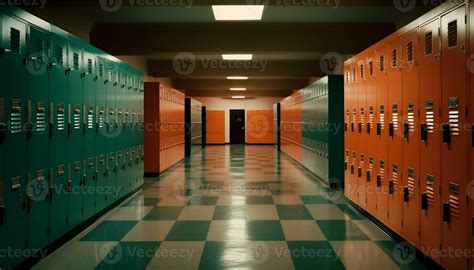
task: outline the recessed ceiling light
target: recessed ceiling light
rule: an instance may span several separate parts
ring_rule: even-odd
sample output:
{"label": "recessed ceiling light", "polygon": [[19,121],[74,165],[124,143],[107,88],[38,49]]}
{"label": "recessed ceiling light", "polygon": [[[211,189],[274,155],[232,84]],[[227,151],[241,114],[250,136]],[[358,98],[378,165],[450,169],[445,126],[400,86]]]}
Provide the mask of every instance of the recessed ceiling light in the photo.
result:
{"label": "recessed ceiling light", "polygon": [[228,76],[227,79],[230,80],[248,80],[248,77],[244,76]]}
{"label": "recessed ceiling light", "polygon": [[243,96],[232,96],[232,99],[244,99],[247,97]]}
{"label": "recessed ceiling light", "polygon": [[246,91],[247,89],[248,88],[237,87],[233,87],[235,88],[230,88],[230,91]]}
{"label": "recessed ceiling light", "polygon": [[222,54],[223,61],[224,60],[252,60],[253,58],[253,54]]}
{"label": "recessed ceiling light", "polygon": [[263,15],[264,5],[212,5],[212,9],[214,14],[215,20],[220,21],[238,21],[261,20]]}

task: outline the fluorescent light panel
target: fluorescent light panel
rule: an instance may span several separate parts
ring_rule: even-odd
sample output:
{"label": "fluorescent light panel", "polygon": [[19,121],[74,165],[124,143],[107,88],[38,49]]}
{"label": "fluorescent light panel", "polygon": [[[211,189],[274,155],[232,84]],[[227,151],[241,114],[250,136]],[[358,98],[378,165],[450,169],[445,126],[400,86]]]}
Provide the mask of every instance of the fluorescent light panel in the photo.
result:
{"label": "fluorescent light panel", "polygon": [[232,99],[244,99],[247,97],[243,96],[232,96]]}
{"label": "fluorescent light panel", "polygon": [[264,5],[212,5],[212,9],[214,14],[215,20],[220,21],[254,21],[261,20],[263,15]]}
{"label": "fluorescent light panel", "polygon": [[246,91],[247,89],[248,88],[238,87],[233,87],[235,88],[230,88],[230,91]]}
{"label": "fluorescent light panel", "polygon": [[223,61],[224,60],[252,60],[253,58],[253,54],[222,54]]}
{"label": "fluorescent light panel", "polygon": [[248,80],[248,77],[244,76],[228,76],[227,79],[230,80]]}

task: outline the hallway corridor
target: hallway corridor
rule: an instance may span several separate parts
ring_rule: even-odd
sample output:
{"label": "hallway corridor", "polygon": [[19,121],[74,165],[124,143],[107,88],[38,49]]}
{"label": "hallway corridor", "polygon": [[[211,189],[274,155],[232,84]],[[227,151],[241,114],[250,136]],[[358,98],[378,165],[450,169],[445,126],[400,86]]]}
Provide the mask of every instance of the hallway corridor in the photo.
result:
{"label": "hallway corridor", "polygon": [[343,192],[330,192],[304,170],[270,146],[209,146],[165,174],[159,180],[147,179],[143,190],[110,212],[92,226],[38,264],[34,269],[243,269],[420,269],[427,268],[410,253],[403,253],[404,246],[399,246],[362,216],[346,205]]}

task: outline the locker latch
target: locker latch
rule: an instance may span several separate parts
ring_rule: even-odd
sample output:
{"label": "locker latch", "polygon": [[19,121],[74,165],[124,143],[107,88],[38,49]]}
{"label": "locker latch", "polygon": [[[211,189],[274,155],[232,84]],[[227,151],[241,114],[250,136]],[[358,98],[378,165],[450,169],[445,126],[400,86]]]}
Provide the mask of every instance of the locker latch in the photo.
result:
{"label": "locker latch", "polygon": [[358,169],[358,177],[361,178],[362,176],[362,169],[360,166]]}
{"label": "locker latch", "polygon": [[428,194],[425,192],[421,194],[421,210],[426,211],[428,208]]}
{"label": "locker latch", "polygon": [[409,202],[409,187],[404,187],[403,192],[403,196],[404,202]]}
{"label": "locker latch", "polygon": [[381,134],[381,123],[377,123],[377,135],[380,136]]}
{"label": "locker latch", "polygon": [[382,176],[381,175],[377,175],[376,184],[377,187],[381,187],[382,183]]}
{"label": "locker latch", "polygon": [[348,130],[348,123],[346,122],[344,126],[344,131],[347,132]]}
{"label": "locker latch", "polygon": [[448,202],[443,204],[443,222],[447,223],[450,222],[450,203]]}
{"label": "locker latch", "polygon": [[450,124],[444,124],[442,125],[443,139],[443,143],[445,144],[449,144],[451,141],[451,133]]}
{"label": "locker latch", "polygon": [[351,123],[351,132],[354,132],[355,128],[355,124],[353,123]]}
{"label": "locker latch", "polygon": [[4,144],[6,141],[6,139],[7,127],[5,123],[0,123],[0,144]]}
{"label": "locker latch", "polygon": [[107,177],[109,176],[109,167],[106,167],[104,171],[104,176]]}
{"label": "locker latch", "polygon": [[403,130],[404,138],[408,140],[409,138],[409,123],[404,123],[403,128]]}
{"label": "locker latch", "polygon": [[362,123],[358,123],[358,133],[362,133]]}
{"label": "locker latch", "polygon": [[99,172],[97,171],[96,171],[94,176],[93,179],[94,181],[98,181],[99,176]]}
{"label": "locker latch", "polygon": [[428,139],[428,125],[426,123],[422,123],[421,126],[421,140],[423,141],[427,141]]}
{"label": "locker latch", "polygon": [[348,163],[346,160],[344,163],[344,170],[347,171],[348,167]]}
{"label": "locker latch", "polygon": [[394,136],[394,123],[389,123],[389,136],[393,138]]}
{"label": "locker latch", "polygon": [[394,194],[394,181],[392,180],[390,181],[389,182],[389,194],[392,195]]}
{"label": "locker latch", "polygon": [[353,165],[351,165],[351,174],[353,175],[355,170],[355,166]]}
{"label": "locker latch", "polygon": [[371,124],[369,123],[367,123],[366,130],[367,134],[369,134],[370,136],[371,130]]}
{"label": "locker latch", "polygon": [[369,182],[371,181],[371,172],[372,171],[368,170],[366,172],[366,181]]}

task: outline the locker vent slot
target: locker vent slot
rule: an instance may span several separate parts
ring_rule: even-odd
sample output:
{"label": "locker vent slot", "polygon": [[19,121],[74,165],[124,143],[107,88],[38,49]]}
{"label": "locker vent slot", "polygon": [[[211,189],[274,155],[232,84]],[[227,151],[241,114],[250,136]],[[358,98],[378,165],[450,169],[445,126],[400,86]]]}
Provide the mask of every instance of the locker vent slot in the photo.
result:
{"label": "locker vent slot", "polygon": [[379,175],[380,183],[382,184],[384,182],[385,170],[385,164],[384,160],[380,160],[379,165]]}
{"label": "locker vent slot", "polygon": [[58,104],[57,115],[57,127],[58,131],[62,131],[65,130],[65,115],[64,104]]}
{"label": "locker vent slot", "polygon": [[429,33],[426,33],[424,38],[425,48],[425,55],[431,55],[433,52],[433,37],[432,32],[427,32]]}
{"label": "locker vent slot", "polygon": [[360,111],[360,123],[363,129],[364,125],[365,117],[365,112],[364,108],[361,108]]}
{"label": "locker vent slot", "polygon": [[396,68],[398,65],[398,54],[397,49],[393,49],[392,52],[392,68]]}
{"label": "locker vent slot", "polygon": [[346,75],[346,83],[349,84],[350,80],[350,72],[347,72]]}
{"label": "locker vent slot", "polygon": [[407,174],[408,184],[409,194],[410,198],[414,198],[415,180],[415,170],[412,168],[408,168]]}
{"label": "locker vent slot", "polygon": [[457,34],[458,36],[457,25],[457,20],[456,20],[449,23],[448,24],[448,46],[449,48],[456,47],[457,45],[458,39]]}
{"label": "locker vent slot", "polygon": [[398,130],[398,120],[399,122],[398,115],[398,110],[395,106],[395,104],[393,110],[392,115],[392,119],[393,127],[395,131]]}
{"label": "locker vent slot", "polygon": [[356,80],[356,68],[353,68],[353,73],[352,71],[353,75],[353,82],[357,81]]}
{"label": "locker vent slot", "polygon": [[355,108],[353,111],[353,117],[352,122],[355,124],[357,121],[357,112]]}
{"label": "locker vent slot", "polygon": [[10,28],[10,48],[11,52],[18,53],[22,52],[21,51],[20,35],[20,31],[14,28]]}
{"label": "locker vent slot", "polygon": [[382,131],[384,128],[385,123],[385,119],[384,106],[380,106],[379,121],[381,128]]}
{"label": "locker vent slot", "polygon": [[94,128],[94,112],[92,107],[89,107],[87,113],[87,128],[90,129]]}
{"label": "locker vent slot", "polygon": [[374,163],[374,159],[373,157],[369,157],[369,166],[368,170],[369,170],[370,179],[374,178],[373,177]]}
{"label": "locker vent slot", "polygon": [[44,104],[43,102],[39,102],[37,103],[36,122],[36,131],[41,133],[46,131],[46,114]]}
{"label": "locker vent slot", "polygon": [[63,47],[58,46],[56,49],[56,59],[55,61],[57,65],[63,66]]}
{"label": "locker vent slot", "polygon": [[457,97],[453,97],[449,99],[449,124],[452,136],[458,136],[460,131],[459,128],[459,100]]}
{"label": "locker vent slot", "polygon": [[76,53],[74,53],[73,56],[73,69],[75,70],[79,70],[79,55]]}
{"label": "locker vent slot", "polygon": [[434,133],[434,112],[431,110],[427,110],[426,113],[426,117],[425,115],[427,128],[428,133]]}
{"label": "locker vent slot", "polygon": [[407,42],[407,60],[408,62],[412,62],[414,57],[413,54],[414,53],[413,50],[413,42],[409,42],[408,44]]}
{"label": "locker vent slot", "polygon": [[74,128],[75,130],[79,130],[81,127],[81,115],[80,106],[78,105],[76,105],[74,112]]}
{"label": "locker vent slot", "polygon": [[372,60],[370,60],[369,63],[369,72],[370,76],[373,76],[374,74],[374,65]]}
{"label": "locker vent slot", "polygon": [[111,81],[112,81],[113,77],[113,71],[114,70],[110,69],[108,71],[108,80]]}
{"label": "locker vent slot", "polygon": [[101,79],[104,75],[104,65],[103,64],[99,64],[99,70],[98,74],[99,72],[99,77],[101,77]]}
{"label": "locker vent slot", "polygon": [[21,108],[21,101],[19,100],[12,100],[12,103],[10,117],[10,132],[13,134],[17,134],[22,132],[22,127]]}
{"label": "locker vent slot", "polygon": [[364,66],[362,63],[360,66],[360,78],[363,79],[364,79]]}
{"label": "locker vent slot", "polygon": [[392,180],[394,184],[394,186],[395,188],[399,186],[398,181],[399,180],[398,177],[399,176],[398,171],[398,164],[393,164],[392,167]]}
{"label": "locker vent slot", "polygon": [[379,62],[379,69],[382,73],[385,69],[385,62],[384,55],[380,55]]}
{"label": "locker vent slot", "polygon": [[371,129],[373,128],[374,112],[374,111],[373,107],[370,107],[369,110],[369,125]]}
{"label": "locker vent slot", "polygon": [[99,110],[99,120],[98,118],[99,123],[99,127],[102,128],[104,127],[105,119],[105,112],[103,107],[100,107]]}
{"label": "locker vent slot", "polygon": [[350,111],[348,108],[346,111],[346,123],[348,124],[350,121]]}
{"label": "locker vent slot", "polygon": [[45,53],[45,44],[44,40],[38,39],[36,41],[36,47],[37,51],[36,52],[41,54],[42,55],[46,54]]}
{"label": "locker vent slot", "polygon": [[458,184],[451,182],[449,184],[449,198],[450,212],[452,216],[453,217],[460,218],[460,201],[459,197],[460,187]]}
{"label": "locker vent slot", "polygon": [[435,196],[434,181],[434,177],[431,175],[426,175],[426,179],[427,191],[426,189],[428,200],[428,205],[430,206],[434,206],[435,204]]}
{"label": "locker vent slot", "polygon": [[88,63],[87,70],[88,74],[92,74],[93,72],[93,66],[92,59],[88,59]]}
{"label": "locker vent slot", "polygon": [[409,130],[410,132],[414,132],[415,130],[415,119],[414,110],[414,106],[411,102],[409,105],[408,103],[408,120]]}

